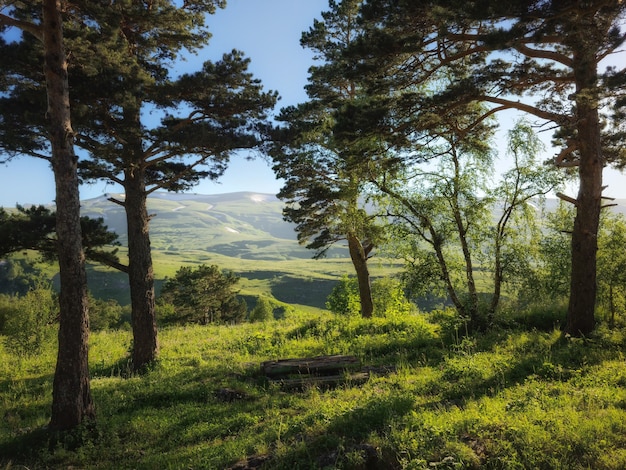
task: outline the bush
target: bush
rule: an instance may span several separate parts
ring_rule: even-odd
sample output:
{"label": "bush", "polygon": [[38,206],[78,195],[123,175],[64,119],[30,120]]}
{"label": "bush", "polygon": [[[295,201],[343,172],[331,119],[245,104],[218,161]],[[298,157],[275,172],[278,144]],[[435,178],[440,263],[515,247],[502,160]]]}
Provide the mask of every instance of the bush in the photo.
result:
{"label": "bush", "polygon": [[273,307],[271,302],[268,298],[260,295],[257,299],[255,307],[252,310],[249,315],[249,320],[252,322],[265,321],[269,320],[273,318]]}
{"label": "bush", "polygon": [[360,311],[360,305],[358,285],[356,278],[344,275],[338,283],[332,290],[327,299],[326,304],[326,308],[335,314],[346,315],[358,315]]}
{"label": "bush", "polygon": [[6,317],[5,321],[6,347],[13,353],[17,355],[33,355],[39,353],[46,342],[52,339],[55,330],[51,326],[58,314],[58,300],[50,285],[45,285],[40,282],[37,287],[31,290],[21,297],[13,297],[11,308],[3,310]]}
{"label": "bush", "polygon": [[89,295],[89,321],[90,329],[94,331],[111,329],[120,327],[122,323],[122,318],[123,308],[116,300],[110,299],[109,300],[97,299]]}
{"label": "bush", "polygon": [[[374,316],[383,317],[388,317],[403,316],[415,312],[417,308],[406,297],[401,284],[396,278],[380,278],[374,280],[371,285],[374,308]],[[344,276],[331,292],[326,301],[326,308],[336,314],[352,316],[360,315],[360,299],[357,279],[353,277]]]}

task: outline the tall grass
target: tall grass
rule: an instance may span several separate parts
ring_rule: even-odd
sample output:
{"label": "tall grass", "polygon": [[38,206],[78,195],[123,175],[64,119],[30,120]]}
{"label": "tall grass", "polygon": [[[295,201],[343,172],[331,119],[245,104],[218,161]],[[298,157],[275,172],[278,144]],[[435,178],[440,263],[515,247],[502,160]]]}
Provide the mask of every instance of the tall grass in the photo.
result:
{"label": "tall grass", "polygon": [[[446,469],[626,469],[626,368],[624,363],[625,333],[600,329],[594,337],[583,340],[563,339],[558,329],[505,329],[472,338],[451,331],[440,315],[436,324],[423,314],[400,319],[365,320],[298,311],[282,320],[232,326],[199,326],[161,329],[161,353],[158,363],[141,377],[132,375],[127,365],[131,334],[120,331],[99,332],[91,335],[90,361],[93,393],[97,408],[97,422],[53,443],[44,431],[50,407],[55,345],[47,344],[38,356],[19,356],[0,346],[0,468],[189,469],[224,469],[246,460],[262,462],[267,469],[367,468]],[[324,354],[353,354],[374,371],[364,385],[347,382],[334,388],[307,387],[299,391],[288,391],[268,382],[260,373],[260,361],[277,358],[313,356]]]}

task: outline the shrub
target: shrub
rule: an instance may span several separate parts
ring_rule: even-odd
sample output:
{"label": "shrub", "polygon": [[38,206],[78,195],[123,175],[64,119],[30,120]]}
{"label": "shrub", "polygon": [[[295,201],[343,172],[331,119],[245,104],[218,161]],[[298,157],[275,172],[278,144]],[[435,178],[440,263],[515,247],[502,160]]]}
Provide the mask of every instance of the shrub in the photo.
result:
{"label": "shrub", "polygon": [[50,326],[58,315],[58,301],[50,285],[45,285],[40,281],[37,287],[31,290],[21,297],[13,297],[12,308],[4,311],[7,316],[5,321],[6,347],[16,355],[33,355],[39,353],[47,340],[51,339],[54,331]]}
{"label": "shrub", "polygon": [[273,308],[271,302],[268,298],[260,295],[257,299],[255,307],[251,311],[249,315],[249,320],[252,322],[262,321],[266,321],[273,318]]}
{"label": "shrub", "polygon": [[120,327],[122,322],[122,313],[123,309],[116,300],[110,299],[109,300],[97,299],[90,295],[89,298],[89,321],[90,329],[94,331],[103,330]]}
{"label": "shrub", "polygon": [[335,314],[346,315],[358,315],[360,311],[360,304],[358,286],[356,278],[350,277],[344,275],[328,296],[326,303],[326,308]]}
{"label": "shrub", "polygon": [[[390,317],[407,315],[416,311],[416,307],[407,299],[401,285],[400,281],[394,278],[380,278],[372,281],[372,294],[374,306],[374,315],[380,317]],[[357,280],[353,277],[344,276],[331,292],[327,299],[326,308],[336,314],[346,315],[351,316],[360,314],[360,300]]]}

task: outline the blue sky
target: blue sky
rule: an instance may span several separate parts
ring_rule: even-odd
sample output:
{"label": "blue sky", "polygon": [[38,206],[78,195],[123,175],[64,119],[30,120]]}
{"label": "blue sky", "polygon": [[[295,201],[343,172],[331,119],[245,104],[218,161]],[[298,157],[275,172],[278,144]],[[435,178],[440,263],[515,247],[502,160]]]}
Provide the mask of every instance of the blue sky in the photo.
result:
{"label": "blue sky", "polygon": [[[219,60],[223,53],[235,49],[241,50],[251,59],[250,70],[256,77],[261,79],[266,89],[277,90],[281,97],[276,112],[282,107],[307,100],[303,89],[308,77],[308,69],[312,63],[312,53],[301,48],[299,41],[302,32],[309,29],[315,18],[320,18],[320,13],[328,9],[328,0],[228,0],[228,6],[207,19],[212,36],[209,46],[196,56],[190,56],[176,72],[191,72],[197,70],[206,59]],[[47,162],[29,158],[20,158],[0,167],[0,206],[13,207],[17,204],[48,203],[54,201],[54,182],[52,173]],[[198,194],[212,194],[239,191],[249,191],[276,194],[282,185],[275,178],[269,164],[262,159],[248,161],[244,155],[235,156],[224,176],[218,182],[204,181],[192,190]],[[605,184],[609,185],[605,195],[626,199],[626,176],[614,171],[605,171]],[[100,183],[81,187],[81,198],[86,199],[99,196],[108,192],[118,192],[120,188]],[[575,185],[566,192],[575,197],[577,190]],[[502,127],[507,128],[510,123],[503,122]],[[500,168],[506,167],[501,161]]]}

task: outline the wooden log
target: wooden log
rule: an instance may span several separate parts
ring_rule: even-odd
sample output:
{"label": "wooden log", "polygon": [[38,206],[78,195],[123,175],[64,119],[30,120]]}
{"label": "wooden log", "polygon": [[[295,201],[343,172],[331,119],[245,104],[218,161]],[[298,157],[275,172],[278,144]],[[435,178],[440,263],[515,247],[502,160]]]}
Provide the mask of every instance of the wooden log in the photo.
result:
{"label": "wooden log", "polygon": [[368,372],[359,372],[357,373],[327,376],[303,376],[296,378],[286,378],[270,379],[270,383],[279,385],[281,388],[289,390],[299,389],[300,390],[309,386],[330,387],[335,386],[341,383],[356,383],[360,384],[365,382],[369,379],[370,375]]}
{"label": "wooden log", "polygon": [[307,358],[296,358],[266,361],[261,364],[261,372],[268,377],[284,377],[292,375],[332,375],[340,372],[360,369],[361,365],[359,359],[354,356],[338,355],[331,356],[322,356]]}

